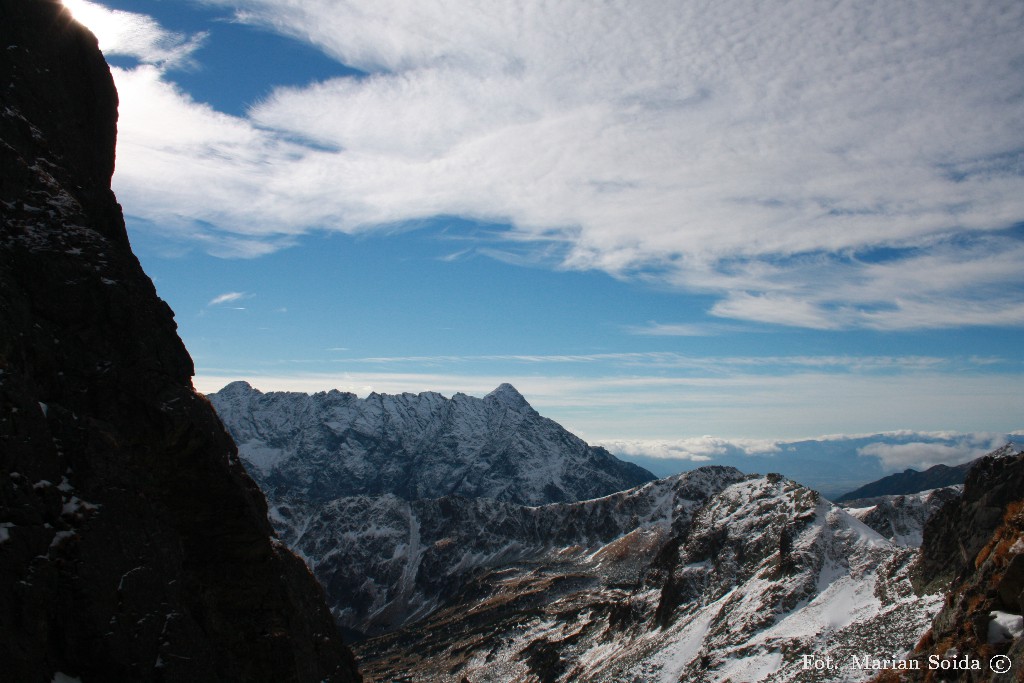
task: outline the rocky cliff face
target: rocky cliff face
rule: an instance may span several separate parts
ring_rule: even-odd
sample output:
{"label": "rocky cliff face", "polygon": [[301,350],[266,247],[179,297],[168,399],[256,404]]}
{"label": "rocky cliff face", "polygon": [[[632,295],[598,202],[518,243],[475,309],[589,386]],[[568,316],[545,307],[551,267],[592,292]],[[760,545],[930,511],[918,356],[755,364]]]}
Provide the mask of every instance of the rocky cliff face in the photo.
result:
{"label": "rocky cliff face", "polygon": [[262,495],[242,469],[234,445],[207,402],[191,389],[192,362],[177,336],[171,310],[159,298],[131,252],[121,213],[109,185],[113,168],[117,100],[110,74],[93,37],[53,0],[0,0],[0,376],[0,665],[5,680],[47,683],[59,672],[86,681],[358,681],[353,659],[340,641],[317,586],[305,566],[273,538]]}
{"label": "rocky cliff face", "polygon": [[[920,663],[921,671],[904,674],[902,678],[889,674],[881,675],[878,681],[949,681],[1010,683],[1024,680],[1024,534],[1024,454],[1017,445],[1011,444],[978,461],[968,475],[962,496],[944,506],[926,525],[920,556],[913,569],[914,584],[918,590],[945,589],[944,604],[911,656]],[[929,659],[977,663],[977,668],[945,669],[928,668]],[[1006,657],[1001,662],[993,657]]]}
{"label": "rocky cliff face", "polygon": [[492,499],[528,505],[587,500],[637,486],[655,478],[649,471],[618,459],[602,448],[591,447],[553,421],[540,416],[514,387],[505,383],[482,399],[456,393],[450,400],[434,392],[394,395],[372,394],[365,399],[337,391],[313,394],[281,392],[263,393],[240,381],[208,396],[236,441],[251,472],[270,499],[324,502],[343,496],[388,494],[409,500],[455,496]]}
{"label": "rocky cliff face", "polygon": [[915,586],[922,591],[946,587],[950,581],[970,568],[978,554],[989,542],[993,534],[1002,523],[1008,506],[1024,497],[1024,456],[1020,447],[1012,443],[975,462],[965,482],[962,495],[936,512],[929,520],[925,528],[920,557],[915,568]]}

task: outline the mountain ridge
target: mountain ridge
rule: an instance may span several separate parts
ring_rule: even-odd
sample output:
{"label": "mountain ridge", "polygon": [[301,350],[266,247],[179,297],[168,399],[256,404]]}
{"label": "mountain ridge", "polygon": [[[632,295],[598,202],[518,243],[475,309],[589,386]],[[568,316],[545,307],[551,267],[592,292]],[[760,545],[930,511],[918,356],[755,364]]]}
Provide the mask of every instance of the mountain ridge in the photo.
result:
{"label": "mountain ridge", "polygon": [[938,464],[922,471],[908,468],[901,472],[890,475],[864,485],[837,497],[836,502],[844,502],[887,495],[907,495],[950,486],[963,484],[971,468],[977,460],[954,466]]}
{"label": "mountain ridge", "polygon": [[604,448],[590,446],[553,421],[540,415],[512,385],[504,383],[481,399],[457,392],[449,399],[436,392],[389,394],[370,393],[365,399],[337,390],[307,394],[296,392],[262,392],[245,382],[234,382],[207,396],[238,443],[241,457],[250,465],[250,472],[268,494],[322,502],[345,496],[393,494],[408,501],[447,496],[482,497],[529,505],[597,498],[656,479],[652,473],[616,458]]}
{"label": "mountain ridge", "polygon": [[[371,634],[391,631],[431,613],[481,571],[527,562],[564,562],[587,555],[643,528],[653,544],[708,497],[727,485],[750,478],[733,468],[711,466],[591,500],[530,506],[484,498],[469,499],[455,496],[407,501],[392,495],[343,497],[321,504],[278,501],[270,511],[281,538],[303,557],[327,589],[335,616],[345,628]],[[621,565],[618,580],[637,582],[639,568],[625,569]]]}
{"label": "mountain ridge", "polygon": [[841,504],[848,512],[887,538],[900,545],[911,547],[919,547],[922,542],[924,529],[929,518],[947,503],[958,498],[962,491],[962,485],[955,485],[909,494],[895,494],[845,501]]}
{"label": "mountain ridge", "polygon": [[[870,500],[873,509],[845,510],[810,489],[777,474],[748,475],[728,466],[707,466],[593,499],[532,505],[521,502],[530,496],[472,497],[426,488],[407,498],[388,492],[310,498],[302,478],[274,479],[278,457],[263,460],[262,482],[270,485],[271,517],[283,540],[306,560],[325,587],[336,619],[361,637],[354,645],[365,672],[373,681],[574,681],[653,680],[865,681],[873,673],[844,667],[809,675],[801,666],[804,657],[829,656],[845,663],[867,651],[909,652],[941,607],[940,585],[915,588],[915,580],[933,573],[915,563],[926,517],[959,499],[956,488]],[[369,443],[438,443],[438,437],[481,439],[479,429],[438,431],[438,425],[501,426],[504,442],[515,442],[515,430],[547,425],[509,384],[480,399],[457,394],[449,400],[437,393],[356,396],[335,391],[314,395],[266,395],[238,383],[218,399],[245,398],[268,402],[237,433],[241,441],[258,435],[263,448],[276,448],[276,438],[319,440],[303,430],[313,423],[332,423],[327,432],[348,435],[355,424]],[[227,425],[246,413],[235,399],[224,404]],[[542,478],[519,482],[542,492]],[[427,426],[416,439],[402,427]],[[456,419],[448,406],[470,409]],[[343,412],[322,409],[323,405],[348,406]]]}
{"label": "mountain ridge", "polygon": [[848,670],[817,672],[812,680],[801,667],[802,655],[848,659],[849,653],[874,648],[889,650],[909,649],[936,609],[939,596],[915,596],[907,574],[914,550],[897,547],[815,492],[777,475],[748,475],[712,465],[609,497],[643,498],[660,489],[693,480],[696,490],[681,497],[669,523],[641,523],[623,535],[596,547],[556,546],[546,555],[483,566],[460,581],[461,589],[421,620],[354,645],[371,681],[405,680],[419,682],[538,680],[551,682],[598,681],[853,681]]}

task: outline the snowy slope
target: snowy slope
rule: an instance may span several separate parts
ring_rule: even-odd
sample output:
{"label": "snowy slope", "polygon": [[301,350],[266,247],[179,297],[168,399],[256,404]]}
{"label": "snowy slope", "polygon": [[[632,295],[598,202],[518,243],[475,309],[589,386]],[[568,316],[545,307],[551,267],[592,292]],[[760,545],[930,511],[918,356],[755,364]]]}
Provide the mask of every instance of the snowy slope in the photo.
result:
{"label": "snowy slope", "polygon": [[[327,590],[329,601],[340,623],[361,632],[380,633],[423,617],[453,597],[481,572],[529,563],[542,563],[575,568],[581,563],[601,568],[602,581],[637,582],[650,557],[680,525],[687,525],[691,514],[713,494],[747,477],[734,468],[708,467],[593,500],[533,507],[481,498],[444,497],[439,499],[407,501],[392,495],[343,497],[321,504],[279,503],[271,508],[271,517],[283,540],[303,557]],[[643,546],[645,554],[632,553],[613,562],[605,560],[627,544]]]}
{"label": "snowy slope", "polygon": [[946,503],[959,497],[963,485],[956,485],[912,494],[880,496],[868,499],[852,500],[843,503],[844,509],[870,527],[899,545],[916,548],[921,545],[924,526],[930,516]]}
{"label": "snowy slope", "polygon": [[[560,563],[548,557],[499,566],[475,575],[458,595],[421,622],[357,645],[364,669],[378,680],[389,680],[400,672],[413,681],[498,681],[521,680],[572,681],[765,681],[866,680],[870,673],[850,668],[851,656],[895,656],[910,650],[936,608],[937,596],[916,597],[906,573],[915,551],[898,547],[812,491],[775,475],[738,480],[709,494],[703,504],[690,505],[668,525],[646,526]],[[833,658],[841,666],[823,673],[803,669],[803,655]]]}
{"label": "snowy slope", "polygon": [[[645,476],[538,415],[509,384],[482,399],[434,394],[357,397],[350,394],[263,394],[240,382],[210,397],[271,503],[270,516],[281,538],[306,561],[324,587],[338,623],[372,637],[356,646],[364,669],[374,680],[443,681],[859,681],[872,673],[849,668],[853,656],[897,656],[911,649],[936,609],[937,596],[916,597],[907,575],[916,550],[898,545],[811,490],[777,475],[745,475],[731,467],[708,467],[644,484]],[[897,541],[914,535],[926,500],[886,504],[898,513],[884,518]],[[803,669],[804,657],[830,657],[843,665],[820,671]],[[642,484],[623,491],[632,475]],[[884,501],[873,501],[877,517]]]}
{"label": "snowy slope", "polygon": [[482,399],[456,393],[451,399],[432,392],[396,395],[372,394],[365,399],[337,391],[314,394],[276,392],[264,394],[243,382],[235,382],[208,397],[238,445],[241,458],[269,498],[291,497],[320,503],[345,496],[391,494],[405,500],[458,496],[493,499],[531,505],[596,498],[651,481],[655,476],[637,466],[619,460],[603,449],[591,447],[553,421],[540,416],[512,386],[505,383]]}

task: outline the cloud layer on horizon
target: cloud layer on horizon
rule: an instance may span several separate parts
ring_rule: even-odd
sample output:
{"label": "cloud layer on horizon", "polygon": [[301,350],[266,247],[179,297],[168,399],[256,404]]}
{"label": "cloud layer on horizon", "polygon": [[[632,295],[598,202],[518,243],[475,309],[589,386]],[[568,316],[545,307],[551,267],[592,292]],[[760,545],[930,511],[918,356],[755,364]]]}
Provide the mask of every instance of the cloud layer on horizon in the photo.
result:
{"label": "cloud layer on horizon", "polygon": [[123,103],[115,189],[130,215],[221,255],[256,256],[290,245],[309,230],[365,231],[445,214],[511,225],[504,237],[519,244],[560,245],[560,267],[603,271],[718,297],[709,313],[723,318],[823,329],[897,329],[1024,324],[1024,247],[1018,229],[1024,218],[1024,43],[1024,6],[1017,2],[840,2],[827,13],[812,3],[751,2],[714,4],[631,2],[593,7],[525,1],[494,7],[480,3],[330,2],[326,0],[207,0],[208,4],[239,8],[235,18],[318,45],[326,53],[370,75],[277,90],[244,118],[228,116],[195,101],[168,81],[161,66],[114,70]]}
{"label": "cloud layer on horizon", "polygon": [[690,461],[703,464],[712,464],[717,459],[727,456],[748,457],[770,455],[782,461],[794,454],[804,457],[811,453],[820,458],[823,445],[828,444],[828,453],[833,453],[837,445],[847,445],[850,456],[854,455],[865,458],[876,458],[883,470],[891,472],[911,468],[923,470],[938,464],[957,465],[974,460],[1006,444],[1008,435],[982,432],[920,432],[902,430],[875,434],[839,434],[799,440],[736,439],[708,436],[666,440],[619,440],[603,441],[598,444],[621,456]]}
{"label": "cloud layer on horizon", "polygon": [[877,457],[886,470],[901,470],[909,467],[921,470],[939,464],[956,465],[972,461],[1007,443],[1005,437],[988,434],[959,434],[945,437],[941,440],[921,440],[898,443],[874,442],[858,449],[858,454],[863,457]]}
{"label": "cloud layer on horizon", "polygon": [[[817,368],[796,363],[764,371],[725,359],[717,365],[695,365],[679,371],[655,372],[651,365],[615,368],[602,364],[598,375],[581,374],[574,361],[537,367],[534,361],[515,361],[511,364],[487,363],[475,373],[472,364],[439,362],[413,365],[342,362],[336,372],[309,371],[303,361],[281,361],[255,371],[208,368],[195,377],[195,388],[207,394],[241,378],[263,391],[298,391],[313,393],[334,388],[359,394],[435,391],[450,396],[458,392],[483,397],[501,383],[511,382],[541,414],[554,419],[587,440],[673,444],[683,437],[688,453],[710,454],[706,443],[697,451],[689,440],[709,434],[764,444],[764,438],[797,440],[824,433],[874,433],[911,427],[916,430],[1003,431],[1006,425],[1018,426],[1024,410],[1020,373],[992,374],[964,366],[939,368],[882,365],[867,371],[851,371],[854,365]],[[946,401],[951,376],[955,376],[959,402]],[[675,445],[660,452],[680,451]],[[969,412],[962,408],[966,401],[973,407]]]}

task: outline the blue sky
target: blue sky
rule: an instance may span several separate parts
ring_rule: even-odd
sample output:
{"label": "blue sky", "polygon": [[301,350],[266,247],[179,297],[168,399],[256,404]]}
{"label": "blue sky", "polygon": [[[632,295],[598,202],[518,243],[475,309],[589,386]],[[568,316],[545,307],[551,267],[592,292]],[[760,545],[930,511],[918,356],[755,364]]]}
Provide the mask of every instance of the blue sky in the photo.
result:
{"label": "blue sky", "polygon": [[963,459],[1024,428],[1024,49],[1024,5],[1014,0],[975,2],[626,2],[589,7],[577,3],[339,2],[324,0],[140,0],[97,3],[65,0],[76,16],[95,31],[111,64],[121,99],[115,191],[124,208],[134,249],[175,314],[202,392],[241,378],[264,390],[484,393],[512,381],[536,408],[585,438],[626,454],[699,459],[722,445],[902,431],[974,434],[959,451],[905,448],[888,466]]}

